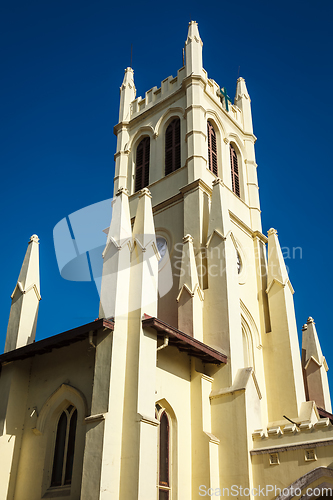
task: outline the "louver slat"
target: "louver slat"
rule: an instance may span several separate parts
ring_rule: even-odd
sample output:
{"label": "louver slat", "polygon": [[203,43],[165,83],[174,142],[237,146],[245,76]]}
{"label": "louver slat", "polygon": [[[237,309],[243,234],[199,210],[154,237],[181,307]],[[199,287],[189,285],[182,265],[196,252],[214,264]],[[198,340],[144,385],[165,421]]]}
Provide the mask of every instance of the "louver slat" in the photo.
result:
{"label": "louver slat", "polygon": [[166,130],[165,139],[165,176],[176,170],[180,168],[181,164],[181,158],[180,135],[180,120],[177,118],[172,121],[169,125]]}
{"label": "louver slat", "polygon": [[136,166],[135,189],[136,192],[142,189],[147,186],[148,186],[149,182],[149,173],[150,151],[150,138],[146,136],[139,144],[137,148],[136,161]]}
{"label": "louver slat", "polygon": [[239,198],[240,196],[240,184],[239,177],[238,160],[236,152],[233,146],[231,144],[230,147],[230,159],[231,167],[232,187],[233,191]]}
{"label": "louver slat", "polygon": [[209,170],[213,172],[217,177],[218,174],[217,150],[217,143],[215,130],[210,122],[207,122],[207,127],[208,149],[208,160]]}

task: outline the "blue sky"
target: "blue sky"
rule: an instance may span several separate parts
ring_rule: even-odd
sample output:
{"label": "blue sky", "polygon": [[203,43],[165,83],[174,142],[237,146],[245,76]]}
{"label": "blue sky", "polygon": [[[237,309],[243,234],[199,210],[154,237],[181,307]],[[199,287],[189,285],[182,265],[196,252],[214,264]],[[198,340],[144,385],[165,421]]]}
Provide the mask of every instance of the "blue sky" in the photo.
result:
{"label": "blue sky", "polygon": [[302,2],[239,1],[232,4],[206,4],[197,1],[185,4],[177,2],[136,4],[131,1],[120,3],[101,1],[37,1],[32,2],[14,1],[1,6],[0,32],[2,52],[1,103],[1,207],[2,223],[0,309],[0,349],[4,344],[10,305],[10,295],[15,285],[30,236],[36,232],[40,239],[41,295],[37,340],[91,321],[98,316],[98,297],[94,283],[66,281],[60,276],[54,252],[53,229],[60,220],[83,207],[110,198],[112,194],[116,140],[112,130],[118,119],[119,91],[124,69],[130,62],[130,48],[133,43],[133,62],[137,95],[142,94],[182,67],[182,52],[190,18],[197,20],[203,43],[204,66],[209,76],[226,88],[233,99],[238,73],[246,79],[252,103],[261,204],[264,234],[272,226],[278,230],[282,247],[302,247],[302,258],[289,259],[290,278],[296,292],[294,297],[299,331],[309,315],[315,318],[324,354],[333,370],[333,360],[330,322],[332,267],[329,263],[332,245],[331,218],[332,161],[330,152],[333,106],[330,94],[333,77],[331,23],[333,8],[332,1]]}

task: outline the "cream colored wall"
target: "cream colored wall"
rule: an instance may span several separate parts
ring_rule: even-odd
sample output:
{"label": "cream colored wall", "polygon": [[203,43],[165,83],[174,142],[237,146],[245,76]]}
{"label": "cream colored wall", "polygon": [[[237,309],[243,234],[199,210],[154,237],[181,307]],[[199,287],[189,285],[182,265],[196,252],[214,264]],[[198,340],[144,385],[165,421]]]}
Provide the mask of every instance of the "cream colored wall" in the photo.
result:
{"label": "cream colored wall", "polygon": [[176,348],[171,347],[160,351],[157,355],[156,382],[156,402],[166,409],[172,420],[171,439],[172,452],[171,453],[171,474],[172,494],[170,500],[174,500],[182,498],[191,498],[191,493],[192,461],[191,456],[192,452],[191,435],[191,385],[190,358],[185,354],[179,352]]}
{"label": "cream colored wall", "polygon": [[31,360],[28,359],[14,364],[8,364],[2,368],[0,380],[0,399],[1,403],[0,412],[0,461],[1,465],[0,472],[0,496],[9,500],[14,498],[17,474],[20,458],[20,452],[22,444],[22,430],[26,414],[28,389],[29,385],[29,375],[31,367]]}
{"label": "cream colored wall", "polygon": [[[33,430],[36,426],[37,416],[50,396],[64,383],[77,388],[85,397],[86,401],[90,404],[91,396],[94,359],[94,350],[86,340],[64,348],[54,350],[50,353],[35,357],[24,362],[31,362],[31,374],[26,373],[26,382],[30,381],[26,393],[26,401],[24,396],[17,401],[15,413],[23,418],[22,425],[23,431],[22,442],[19,451],[14,448],[14,457],[19,454],[17,473],[11,475],[11,482],[15,484],[15,488],[10,488],[9,496],[3,495],[7,500],[39,500],[46,490],[49,484],[53,458],[56,422],[52,420],[52,415],[48,415],[50,420],[45,422],[45,431],[40,435],[36,435]],[[80,498],[82,463],[86,426],[83,420],[87,415],[79,408],[73,477],[71,493],[67,498],[76,499]],[[0,456],[3,457],[3,448],[6,444],[8,436],[1,437]],[[16,362],[12,367],[19,373],[19,366],[20,362]],[[6,459],[7,464],[11,464],[11,459],[8,455]],[[16,434],[7,427],[7,433]],[[15,437],[13,436],[13,444],[17,445]],[[54,428],[49,428],[51,419]],[[6,472],[2,468],[1,470],[6,477]],[[15,423],[15,416],[10,420]],[[0,484],[5,484],[3,477]],[[37,409],[33,414],[33,408]]]}
{"label": "cream colored wall", "polygon": [[[267,499],[270,500],[274,498],[279,494],[279,490],[275,490],[276,487],[282,490],[286,488],[303,475],[318,467],[333,467],[333,445],[315,448],[317,459],[316,461],[305,461],[305,453],[306,449],[303,448],[294,450],[279,452],[279,458],[280,464],[276,465],[270,465],[269,458],[269,454],[253,455],[252,460],[253,476],[254,480],[253,483],[255,488],[262,487],[268,485],[272,485],[275,489],[272,491],[268,490]],[[306,486],[302,492],[303,495],[307,487],[314,488],[323,481],[316,481]],[[331,480],[331,488],[333,487],[333,483]],[[309,449],[312,447],[309,444]]]}

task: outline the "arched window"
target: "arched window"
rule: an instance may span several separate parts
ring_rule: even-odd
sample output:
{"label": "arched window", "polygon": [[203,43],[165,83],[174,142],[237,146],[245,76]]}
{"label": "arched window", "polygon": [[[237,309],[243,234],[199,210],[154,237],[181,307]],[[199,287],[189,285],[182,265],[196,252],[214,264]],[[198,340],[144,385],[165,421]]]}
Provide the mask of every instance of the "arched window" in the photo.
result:
{"label": "arched window", "polygon": [[51,483],[51,487],[62,486],[71,484],[74,456],[75,441],[77,418],[77,410],[73,405],[69,405],[66,410],[62,412],[58,421],[54,454],[53,463]]}
{"label": "arched window", "polygon": [[150,139],[151,138],[147,137],[142,139],[137,148],[136,155],[136,166],[135,189],[136,192],[142,189],[147,186],[148,186],[149,182],[149,172],[150,150]]}
{"label": "arched window", "polygon": [[175,118],[168,126],[166,130],[165,139],[165,176],[176,170],[180,168],[181,164],[181,159],[180,136],[180,118]]}
{"label": "arched window", "polygon": [[163,411],[160,416],[159,437],[159,485],[158,483],[159,491],[159,500],[169,500],[170,486],[170,463],[169,465],[170,457],[170,435],[169,420],[167,415],[165,411]]}
{"label": "arched window", "polygon": [[239,174],[238,161],[237,154],[233,146],[230,143],[230,158],[231,168],[232,188],[233,192],[239,197],[240,197],[240,183]]}
{"label": "arched window", "polygon": [[217,156],[217,147],[216,134],[213,126],[208,120],[207,123],[207,130],[208,152],[208,162],[209,170],[213,172],[216,176],[218,175]]}

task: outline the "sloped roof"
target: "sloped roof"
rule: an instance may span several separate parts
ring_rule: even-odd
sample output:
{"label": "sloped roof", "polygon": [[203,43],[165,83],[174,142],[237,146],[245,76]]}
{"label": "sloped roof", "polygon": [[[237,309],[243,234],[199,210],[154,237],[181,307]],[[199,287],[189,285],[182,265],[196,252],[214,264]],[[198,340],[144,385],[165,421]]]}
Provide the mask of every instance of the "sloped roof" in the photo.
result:
{"label": "sloped roof", "polygon": [[14,361],[21,360],[37,355],[41,355],[50,352],[54,349],[57,349],[83,340],[89,336],[89,332],[98,330],[102,328],[106,328],[112,331],[114,327],[114,324],[112,320],[103,319],[99,319],[92,322],[56,335],[24,346],[0,355],[0,364],[2,364]]}
{"label": "sloped roof", "polygon": [[150,327],[156,331],[158,338],[164,338],[167,334],[169,338],[168,345],[177,347],[178,351],[186,352],[188,355],[196,357],[200,359],[205,363],[211,363],[216,364],[227,363],[227,356],[211,347],[164,322],[157,318],[146,315],[142,321],[143,327]]}

